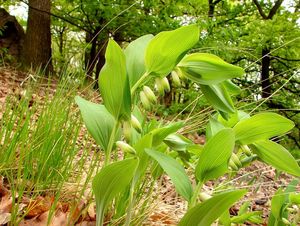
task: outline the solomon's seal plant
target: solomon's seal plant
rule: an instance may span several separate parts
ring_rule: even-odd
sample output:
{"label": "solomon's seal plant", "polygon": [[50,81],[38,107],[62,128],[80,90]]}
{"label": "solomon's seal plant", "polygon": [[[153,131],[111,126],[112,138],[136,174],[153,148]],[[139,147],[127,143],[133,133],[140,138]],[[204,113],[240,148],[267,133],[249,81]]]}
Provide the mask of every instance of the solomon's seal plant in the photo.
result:
{"label": "solomon's seal plant", "polygon": [[[240,210],[239,215],[233,217],[229,215],[228,209],[245,194],[246,190],[235,190],[229,189],[225,192],[214,190],[210,195],[203,193],[203,185],[209,180],[214,180],[227,173],[233,173],[256,159],[271,165],[277,169],[296,176],[300,176],[300,169],[296,161],[284,147],[271,140],[275,136],[280,136],[292,129],[294,125],[291,121],[275,113],[260,113],[252,115],[236,110],[229,93],[239,93],[239,88],[231,82],[231,79],[242,76],[244,72],[242,68],[227,63],[215,55],[204,53],[187,53],[199,41],[199,28],[195,25],[190,25],[171,31],[165,31],[155,35],[145,35],[131,42],[124,51],[114,40],[110,39],[105,54],[106,62],[100,74],[99,85],[104,104],[95,104],[76,96],[76,101],[81,111],[83,119],[88,130],[105,154],[104,165],[94,178],[92,186],[96,200],[97,218],[97,225],[103,225],[106,212],[113,216],[110,220],[121,219],[121,225],[140,225],[141,218],[135,217],[137,206],[147,206],[145,196],[150,196],[156,179],[164,172],[170,177],[177,191],[187,202],[187,212],[178,224],[182,226],[210,225],[217,220],[222,225],[246,222],[261,223],[258,212],[247,212],[248,203]],[[171,89],[167,77],[170,73],[175,85],[180,85],[180,78],[183,77],[197,83],[207,100],[217,112],[210,119],[206,129],[206,144],[201,146],[182,136],[179,132],[184,125],[181,121],[165,125],[154,120],[148,121],[145,113],[150,110],[156,102],[156,96],[150,87],[154,80],[158,94],[163,95]],[[190,167],[195,176],[195,181],[190,180],[185,167]],[[114,154],[118,149],[124,152],[122,161]],[[273,214],[276,219],[286,219],[283,215],[278,216]],[[297,202],[298,198],[293,195],[292,202]],[[178,153],[179,159],[174,157],[174,152]],[[144,181],[150,181],[148,185]],[[140,207],[140,211],[146,211]]]}

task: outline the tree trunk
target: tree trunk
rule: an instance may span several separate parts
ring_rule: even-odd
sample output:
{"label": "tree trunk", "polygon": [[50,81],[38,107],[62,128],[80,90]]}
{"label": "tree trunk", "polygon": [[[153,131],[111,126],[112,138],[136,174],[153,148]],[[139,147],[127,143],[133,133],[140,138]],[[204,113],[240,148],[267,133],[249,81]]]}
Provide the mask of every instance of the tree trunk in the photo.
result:
{"label": "tree trunk", "polygon": [[209,18],[213,18],[214,17],[215,3],[214,5],[213,0],[209,0],[208,3],[209,1],[209,5],[208,16]]}
{"label": "tree trunk", "polygon": [[104,41],[99,45],[98,56],[98,58],[96,67],[95,82],[96,80],[95,87],[96,88],[98,88],[98,81],[100,72],[105,63],[105,53],[107,45],[107,43],[108,42]]}
{"label": "tree trunk", "polygon": [[91,46],[90,50],[85,53],[85,68],[87,76],[88,77],[92,78],[93,76],[93,71],[95,67],[96,63],[96,56],[97,50],[96,52],[97,46],[97,35],[95,38],[96,33],[92,34],[88,33],[86,35],[86,44],[91,44]]}
{"label": "tree trunk", "polygon": [[[22,27],[18,22],[15,17],[10,15],[5,9],[1,8],[0,9],[0,31],[1,29],[0,36],[0,54],[2,58],[4,54],[5,55],[8,54],[12,56],[18,61],[20,60],[21,52],[23,46],[25,35],[24,31]],[[7,53],[6,51],[2,50],[7,50]]]}
{"label": "tree trunk", "polygon": [[51,59],[52,55],[51,50],[51,37],[50,26],[51,22],[50,17],[51,0],[29,0],[29,9],[28,14],[27,27],[23,52],[23,63],[27,66],[31,67],[34,69],[39,69],[45,70],[45,73],[48,74],[53,71],[52,61]]}
{"label": "tree trunk", "polygon": [[271,94],[270,77],[269,79],[270,63],[271,62],[270,55],[270,50],[268,49],[263,49],[262,52],[261,70],[261,79],[262,97],[264,98],[268,98]]}

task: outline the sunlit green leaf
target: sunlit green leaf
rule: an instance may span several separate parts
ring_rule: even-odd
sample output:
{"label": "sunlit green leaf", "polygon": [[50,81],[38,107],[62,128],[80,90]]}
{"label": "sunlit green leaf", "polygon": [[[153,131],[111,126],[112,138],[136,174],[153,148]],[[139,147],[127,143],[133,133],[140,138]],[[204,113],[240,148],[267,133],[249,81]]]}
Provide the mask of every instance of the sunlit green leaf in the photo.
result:
{"label": "sunlit green leaf", "polygon": [[[107,110],[103,105],[93,103],[86,100],[78,96],[76,96],[75,100],[79,107],[85,124],[90,134],[92,135],[96,142],[102,149],[107,150],[107,148],[109,141],[113,128],[116,123],[116,121],[114,118]],[[120,136],[116,136],[116,140],[118,140]]]}
{"label": "sunlit green leaf", "polygon": [[126,59],[126,67],[130,85],[131,88],[140,78],[145,72],[146,71],[145,66],[145,51],[147,46],[150,41],[154,36],[152,35],[145,35],[135,40],[128,45],[124,51]]}
{"label": "sunlit green leaf", "polygon": [[230,80],[226,80],[223,82],[222,83],[225,87],[227,91],[231,94],[237,95],[241,93],[241,90],[239,86],[235,84]]}
{"label": "sunlit green leaf", "polygon": [[188,78],[195,82],[206,85],[213,85],[229,79],[242,76],[244,74],[244,70],[241,68],[227,63],[220,58],[214,55],[206,53],[194,53],[189,55],[186,55],[178,65],[182,73]]}
{"label": "sunlit green leaf", "polygon": [[139,158],[140,163],[139,164],[135,178],[135,180],[138,180],[145,172],[148,166],[148,163],[149,157],[147,153],[145,151],[146,148],[150,148],[152,147],[152,143],[153,135],[151,132],[142,137],[135,143],[134,148],[136,151]]}
{"label": "sunlit green leaf", "polygon": [[101,169],[101,170],[94,178],[92,184],[92,188],[95,195],[96,201],[97,225],[98,226],[103,222],[104,214],[108,205],[120,192],[124,191],[129,184],[133,177],[135,172],[138,165],[138,159],[127,159],[117,162],[111,164]]}
{"label": "sunlit green leaf", "polygon": [[191,199],[193,191],[191,183],[182,165],[177,162],[176,160],[169,156],[163,153],[149,149],[146,149],[147,154],[149,155],[156,160],[163,169],[171,179],[175,186],[177,192],[181,195],[188,201]]}
{"label": "sunlit green leaf", "polygon": [[179,134],[174,134],[176,133],[168,135],[163,141],[173,150],[178,151],[186,151],[187,147],[193,144],[193,142],[185,137]]}
{"label": "sunlit green leaf", "polygon": [[247,192],[244,190],[236,190],[234,191],[229,191],[216,195],[209,199],[197,205],[188,211],[181,220],[178,225],[179,226],[211,226],[216,219],[217,219],[239,199]]}
{"label": "sunlit green leaf", "polygon": [[232,129],[223,129],[210,139],[205,145],[200,155],[198,163],[196,167],[196,176],[198,180],[204,182],[211,179],[214,179],[222,175],[227,171],[228,167],[228,162],[231,156],[232,152],[234,148],[235,142],[234,134]]}
{"label": "sunlit green leaf", "polygon": [[263,222],[263,220],[261,216],[262,215],[262,211],[254,211],[250,212],[244,213],[243,214],[236,216],[232,217],[231,220],[232,223],[241,224],[245,223],[245,221],[251,222],[257,224],[262,224]]}
{"label": "sunlit green leaf", "polygon": [[222,112],[227,113],[234,113],[235,111],[231,98],[226,90],[222,84],[214,85],[202,85],[200,84],[201,91],[202,91],[205,97],[208,101],[214,108]]}
{"label": "sunlit green leaf", "polygon": [[118,120],[122,118],[130,121],[131,113],[131,96],[130,92],[129,81],[126,72],[125,56],[122,50],[116,42],[110,39],[106,50],[105,57],[106,61],[100,73],[99,78],[99,86],[102,97],[104,101],[104,104],[108,111]]}
{"label": "sunlit green leaf", "polygon": [[[272,198],[271,203],[271,214],[274,219],[270,219],[268,225],[271,226],[273,226],[277,221],[277,225],[284,226],[282,225],[286,225],[281,222],[281,220],[283,211],[283,207],[285,202],[285,196],[283,193],[283,189],[281,188],[279,188],[276,192]],[[274,224],[270,222],[275,221]]]}
{"label": "sunlit green leaf", "polygon": [[241,121],[236,124],[233,128],[235,132],[236,140],[243,144],[250,144],[254,142],[259,140],[263,140],[267,139],[284,134],[290,130],[294,127],[294,123],[290,120],[286,118],[275,113],[260,113],[247,119]]}
{"label": "sunlit green leaf", "polygon": [[225,128],[223,124],[221,124],[218,120],[213,117],[212,116],[209,120],[209,122],[207,126],[206,127],[206,139],[208,140],[216,134],[221,130]]}
{"label": "sunlit green leaf", "polygon": [[172,71],[172,70],[181,59],[187,51],[193,47],[199,40],[199,29],[197,25],[191,25],[189,26],[184,26],[175,30],[171,31],[165,31],[158,34],[151,40],[146,50],[145,60],[147,72],[163,77]]}
{"label": "sunlit green leaf", "polygon": [[181,128],[182,128],[183,124],[182,122],[175,122],[177,123],[172,123],[166,126],[159,128],[155,129],[152,131],[153,135],[153,146],[157,146],[158,145],[169,135],[176,132]]}
{"label": "sunlit green leaf", "polygon": [[258,141],[254,143],[254,153],[257,154],[260,159],[276,168],[277,169],[291,174],[299,177],[300,175],[300,168],[297,162],[288,150],[287,150],[282,146],[272,141],[266,140],[262,140],[264,141]]}

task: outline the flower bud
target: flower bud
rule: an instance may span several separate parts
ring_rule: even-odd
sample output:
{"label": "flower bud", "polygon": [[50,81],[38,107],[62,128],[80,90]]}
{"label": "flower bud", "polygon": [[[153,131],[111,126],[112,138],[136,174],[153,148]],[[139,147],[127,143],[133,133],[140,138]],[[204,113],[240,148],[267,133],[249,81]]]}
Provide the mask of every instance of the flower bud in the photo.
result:
{"label": "flower bud", "polygon": [[229,161],[229,167],[233,170],[237,171],[239,169],[236,165],[232,160],[231,158]]}
{"label": "flower bud", "polygon": [[125,121],[123,124],[123,133],[126,141],[129,142],[131,139],[132,134],[131,131],[132,133],[131,128],[131,123],[129,121]]}
{"label": "flower bud", "polygon": [[236,166],[241,167],[242,167],[242,164],[238,156],[234,153],[233,152],[231,158],[233,162],[234,162]]}
{"label": "flower bud", "polygon": [[251,150],[250,149],[247,145],[241,145],[241,148],[243,151],[247,156],[251,156],[252,154]]}
{"label": "flower bud", "polygon": [[135,156],[136,152],[135,149],[133,147],[126,143],[122,141],[117,141],[116,143],[117,147],[118,147],[125,152],[132,154],[134,154]]}
{"label": "flower bud", "polygon": [[161,79],[157,78],[155,80],[155,85],[156,89],[161,96],[164,96],[165,93],[163,85],[161,81]]}
{"label": "flower bud", "polygon": [[143,90],[146,96],[151,103],[155,104],[157,103],[157,99],[155,95],[151,89],[147,86],[145,86],[144,85]]}
{"label": "flower bud", "polygon": [[172,79],[174,86],[179,87],[181,86],[181,82],[178,74],[176,71],[172,71],[171,74]]}
{"label": "flower bud", "polygon": [[291,222],[287,219],[283,217],[282,219],[281,219],[283,223],[287,225],[291,225]]}
{"label": "flower bud", "polygon": [[204,192],[201,192],[199,195],[199,197],[202,202],[207,200],[211,198],[212,196]]}
{"label": "flower bud", "polygon": [[139,133],[143,132],[142,131],[142,128],[140,123],[137,118],[133,115],[131,115],[131,124],[135,130]]}
{"label": "flower bud", "polygon": [[144,91],[141,91],[140,94],[140,99],[144,108],[147,110],[151,110],[151,104]]}
{"label": "flower bud", "polygon": [[168,80],[167,77],[164,77],[161,81],[163,87],[166,92],[170,92],[170,85]]}

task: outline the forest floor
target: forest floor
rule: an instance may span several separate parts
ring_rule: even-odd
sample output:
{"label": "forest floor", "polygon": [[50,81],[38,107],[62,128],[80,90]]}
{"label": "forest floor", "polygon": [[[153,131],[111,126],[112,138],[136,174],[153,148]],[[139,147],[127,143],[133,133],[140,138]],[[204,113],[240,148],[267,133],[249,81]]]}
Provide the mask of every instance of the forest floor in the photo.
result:
{"label": "forest floor", "polygon": [[[236,188],[245,188],[249,190],[243,201],[250,201],[250,211],[262,211],[263,215],[264,223],[259,225],[267,225],[267,220],[270,208],[271,198],[278,188],[287,186],[294,178],[282,173],[278,178],[273,168],[259,162],[254,162],[253,164],[239,171],[234,177],[229,180],[229,184]],[[144,225],[160,226],[163,225],[176,225],[181,217],[184,215],[186,203],[179,197],[178,197],[170,180],[167,176],[164,176],[158,193],[158,197],[152,207],[147,220]],[[0,68],[0,122],[1,120],[1,113],[4,108],[5,99],[11,94],[18,96],[24,92],[24,84],[32,75],[9,68],[5,67]],[[38,226],[45,225],[48,217],[50,206],[53,201],[51,197],[39,197],[35,200],[30,200],[25,196],[22,208],[33,206],[25,218],[19,225]],[[9,215],[12,204],[12,198],[9,190],[4,178],[0,176],[0,224],[5,225],[6,220]],[[57,206],[57,211],[52,222],[51,226],[66,225],[68,215],[66,203],[60,202],[63,204]],[[81,221],[74,225],[95,225],[95,205],[87,209],[85,216],[81,216]],[[237,215],[240,203],[230,209],[231,215]],[[209,182],[203,187],[209,194],[213,183]],[[39,92],[34,94],[34,98],[41,99],[44,92]],[[79,202],[77,214],[82,206]],[[219,183],[226,179],[225,177],[220,179]],[[52,88],[55,89],[55,82]],[[256,225],[254,224],[246,224],[249,225]],[[300,191],[299,187],[297,190]]]}

